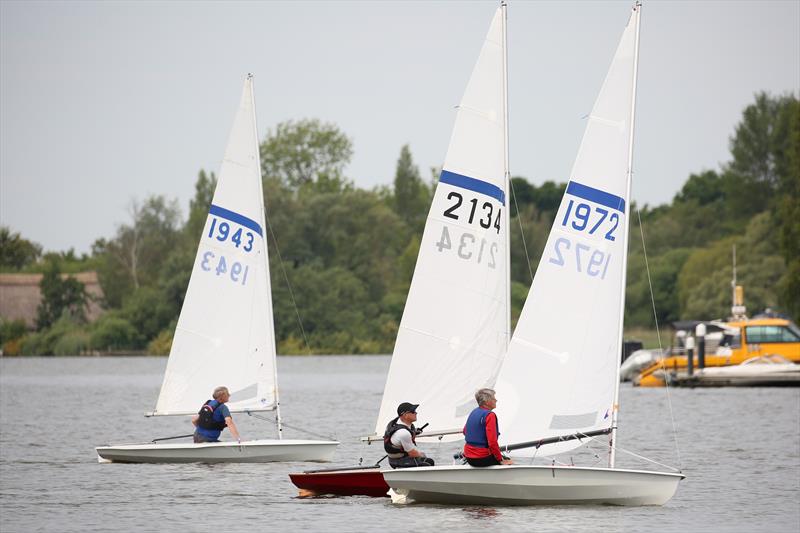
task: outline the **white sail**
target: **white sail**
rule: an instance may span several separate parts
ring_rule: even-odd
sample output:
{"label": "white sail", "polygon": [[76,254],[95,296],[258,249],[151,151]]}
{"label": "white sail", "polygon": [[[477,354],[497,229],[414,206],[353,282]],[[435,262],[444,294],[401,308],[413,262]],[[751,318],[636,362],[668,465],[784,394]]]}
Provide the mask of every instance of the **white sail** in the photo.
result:
{"label": "white sail", "polygon": [[[509,444],[612,427],[620,347],[627,222],[629,203],[629,150],[634,92],[635,52],[638,17],[631,16],[590,117],[570,178],[497,382],[498,410],[502,443]],[[581,445],[581,441],[573,441],[519,451],[520,455],[545,455],[563,452]]]}
{"label": "white sail", "polygon": [[258,143],[254,106],[252,77],[248,75],[222,164],[212,203],[200,241],[190,281],[175,333],[163,382],[154,415],[196,413],[216,386],[225,385],[231,391],[230,411],[265,410],[274,408],[276,400],[274,331],[268,266]]}
{"label": "white sail", "polygon": [[387,422],[396,415],[397,404],[406,401],[420,404],[420,422],[430,423],[430,430],[460,429],[470,411],[475,407],[474,394],[478,388],[493,384],[507,346],[509,315],[506,231],[504,44],[503,10],[498,8],[457,112],[454,130],[427,220],[413,277],[398,334],[376,427],[376,434],[382,434]]}

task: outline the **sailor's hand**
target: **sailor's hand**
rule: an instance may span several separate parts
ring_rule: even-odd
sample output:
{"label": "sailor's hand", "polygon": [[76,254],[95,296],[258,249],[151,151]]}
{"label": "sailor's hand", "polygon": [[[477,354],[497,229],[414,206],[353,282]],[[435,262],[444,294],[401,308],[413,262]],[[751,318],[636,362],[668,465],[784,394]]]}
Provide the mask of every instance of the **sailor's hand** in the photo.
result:
{"label": "sailor's hand", "polygon": [[500,464],[505,465],[510,465],[514,464],[512,459],[503,459]]}

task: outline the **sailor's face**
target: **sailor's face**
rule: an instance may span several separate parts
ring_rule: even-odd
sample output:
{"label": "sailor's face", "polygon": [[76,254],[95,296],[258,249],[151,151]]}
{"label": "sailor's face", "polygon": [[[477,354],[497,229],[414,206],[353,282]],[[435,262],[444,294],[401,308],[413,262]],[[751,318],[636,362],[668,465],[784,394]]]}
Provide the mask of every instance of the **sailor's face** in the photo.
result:
{"label": "sailor's face", "polygon": [[491,409],[495,409],[497,405],[497,401],[496,397],[492,397],[486,403],[490,410]]}

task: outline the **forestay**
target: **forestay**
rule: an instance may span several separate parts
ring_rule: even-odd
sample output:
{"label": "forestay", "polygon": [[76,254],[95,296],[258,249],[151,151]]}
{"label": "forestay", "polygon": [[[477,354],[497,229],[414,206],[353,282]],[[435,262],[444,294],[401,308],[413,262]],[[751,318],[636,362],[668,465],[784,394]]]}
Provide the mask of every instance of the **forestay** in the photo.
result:
{"label": "forestay", "polygon": [[252,77],[248,76],[221,167],[215,193],[200,241],[186,296],[176,329],[164,379],[154,415],[195,413],[216,387],[224,384],[231,391],[230,411],[265,410],[275,408],[275,343],[265,233],[262,189],[253,93]]}
{"label": "forestay", "polygon": [[505,139],[503,13],[498,8],[457,112],[454,129],[443,168],[426,223],[414,274],[398,334],[376,427],[376,434],[382,434],[387,422],[396,415],[396,406],[403,401],[420,403],[420,421],[429,423],[431,430],[461,429],[468,413],[475,405],[474,394],[477,389],[494,383],[508,340],[508,289],[506,231]]}
{"label": "forestay", "polygon": [[[620,342],[622,313],[629,186],[629,151],[635,60],[634,55],[637,17],[631,16],[591,115],[567,186],[497,383],[498,413],[503,443],[513,443],[608,428],[612,426],[617,368],[620,362]],[[582,444],[574,440],[534,449],[519,450],[520,455],[545,455],[563,452]]]}

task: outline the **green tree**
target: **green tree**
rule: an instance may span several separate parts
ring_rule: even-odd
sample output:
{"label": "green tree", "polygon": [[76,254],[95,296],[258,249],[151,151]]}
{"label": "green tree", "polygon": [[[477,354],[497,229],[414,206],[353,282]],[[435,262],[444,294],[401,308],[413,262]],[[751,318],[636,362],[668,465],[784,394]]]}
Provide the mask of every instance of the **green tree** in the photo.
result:
{"label": "green tree", "polygon": [[22,238],[19,233],[12,233],[9,227],[0,226],[0,268],[18,270],[36,262],[40,257],[42,253],[42,246]]}
{"label": "green tree", "polygon": [[735,133],[730,142],[730,148],[733,159],[726,169],[728,176],[727,195],[734,215],[750,215],[761,212],[772,205],[783,177],[791,172],[792,163],[790,153],[792,148],[791,131],[797,126],[792,124],[794,118],[792,108],[797,105],[797,99],[793,94],[774,98],[764,92],[756,94],[756,101],[744,110],[742,120],[737,126]]}
{"label": "green tree", "polygon": [[698,174],[691,174],[679,193],[675,197],[675,202],[689,202],[694,201],[697,205],[702,206],[713,203],[724,204],[725,196],[725,184],[723,178],[716,172],[712,170],[708,170]]}
{"label": "green tree", "polygon": [[409,145],[403,145],[397,162],[394,180],[394,210],[411,228],[421,233],[431,203],[431,192],[421,179],[418,167],[414,165]]}
{"label": "green tree", "polygon": [[120,226],[114,239],[109,241],[101,240],[96,241],[93,247],[93,252],[98,258],[98,274],[104,293],[106,306],[112,308],[119,308],[127,296],[141,286],[155,286],[160,280],[159,274],[165,259],[180,243],[181,215],[176,200],[168,201],[162,196],[151,196],[142,203],[134,200],[130,206],[131,224]]}
{"label": "green tree", "polygon": [[133,349],[140,345],[142,341],[141,337],[137,332],[133,325],[127,320],[123,318],[116,312],[109,312],[102,316],[93,326],[90,337],[90,345],[92,349],[104,351]]}
{"label": "green tree", "polygon": [[800,323],[800,103],[796,98],[790,105],[783,109],[784,116],[780,122],[787,128],[785,156],[777,166],[780,168],[779,199],[775,217],[780,233],[780,248],[787,265],[787,271],[778,283],[782,307],[793,316],[795,322]]}
{"label": "green tree", "polygon": [[284,122],[277,125],[275,132],[269,132],[266,139],[260,146],[262,173],[264,177],[281,179],[295,190],[305,184],[321,181],[343,184],[342,172],[352,156],[352,144],[349,138],[333,124],[323,123],[316,119],[305,119],[296,122],[292,121]]}
{"label": "green tree", "polygon": [[40,282],[41,301],[37,309],[36,325],[38,330],[46,329],[56,322],[63,314],[81,323],[86,321],[85,313],[88,297],[83,284],[73,277],[69,276],[65,277],[61,276],[60,263],[58,259],[52,259],[47,262],[43,276]]}
{"label": "green tree", "polygon": [[189,205],[189,215],[184,230],[187,235],[189,242],[196,244],[205,225],[216,186],[217,180],[213,172],[207,174],[203,169],[198,173],[198,178],[195,184],[195,194]]}

